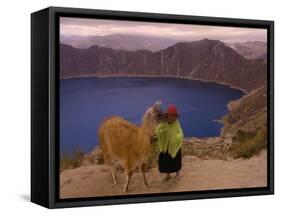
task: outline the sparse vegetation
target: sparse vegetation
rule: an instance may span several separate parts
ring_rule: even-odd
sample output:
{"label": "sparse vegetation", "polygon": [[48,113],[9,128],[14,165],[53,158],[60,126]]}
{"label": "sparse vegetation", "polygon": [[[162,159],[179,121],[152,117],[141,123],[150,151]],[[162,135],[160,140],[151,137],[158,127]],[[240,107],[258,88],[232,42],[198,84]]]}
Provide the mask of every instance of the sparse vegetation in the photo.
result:
{"label": "sparse vegetation", "polygon": [[238,130],[236,135],[234,138],[234,143],[231,148],[231,152],[234,158],[240,158],[238,157],[249,158],[258,153],[267,146],[267,131],[265,127],[261,128],[259,128],[256,132],[256,133],[244,131],[242,130]]}
{"label": "sparse vegetation", "polygon": [[60,169],[61,171],[67,169],[71,169],[76,168],[81,166],[84,158],[85,153],[78,147],[77,147],[74,152],[70,153],[63,153],[61,154],[60,163]]}

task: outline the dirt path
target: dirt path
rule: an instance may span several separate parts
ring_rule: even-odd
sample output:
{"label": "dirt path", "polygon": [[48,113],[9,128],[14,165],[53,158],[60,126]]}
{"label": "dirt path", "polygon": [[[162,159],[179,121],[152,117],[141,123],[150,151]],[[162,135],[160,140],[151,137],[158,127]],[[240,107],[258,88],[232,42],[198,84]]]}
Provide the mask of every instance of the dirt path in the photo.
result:
{"label": "dirt path", "polygon": [[[249,159],[238,159],[229,161],[209,159],[211,160],[202,160],[197,157],[188,155],[183,157],[183,166],[179,178],[173,178],[165,182],[162,181],[163,177],[156,168],[149,170],[146,175],[149,185],[148,189],[144,186],[140,173],[134,173],[129,188],[129,194],[156,193],[178,191],[192,191],[235,188],[261,187],[266,186],[267,178],[267,153],[264,149],[260,154]],[[125,175],[121,172],[117,174],[118,180],[118,184],[114,185],[111,175],[106,166],[102,165],[91,165],[63,171],[60,176],[60,190],[61,198],[68,198],[89,197],[115,195],[125,195],[122,191],[125,180]]]}

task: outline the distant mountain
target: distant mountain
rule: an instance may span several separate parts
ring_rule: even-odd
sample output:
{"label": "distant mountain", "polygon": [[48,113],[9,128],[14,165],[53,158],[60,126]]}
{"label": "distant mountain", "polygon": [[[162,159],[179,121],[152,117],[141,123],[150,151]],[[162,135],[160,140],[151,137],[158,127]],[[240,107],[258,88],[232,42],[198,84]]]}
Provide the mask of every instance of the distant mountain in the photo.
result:
{"label": "distant mountain", "polygon": [[248,42],[230,43],[226,43],[226,45],[230,47],[246,58],[249,59],[261,59],[266,60],[267,50],[267,43],[262,41],[246,41]]}
{"label": "distant mountain", "polygon": [[146,36],[130,35],[116,34],[112,34],[114,35],[98,36],[61,36],[60,41],[61,43],[70,45],[76,48],[88,48],[94,45],[115,49],[119,49],[133,51],[144,49],[152,51],[157,51],[168,47],[180,41],[178,40],[167,38],[156,37]]}
{"label": "distant mountain", "polygon": [[78,49],[71,46],[62,44],[60,47],[60,72],[61,78],[79,77],[88,76],[136,76],[141,75],[145,76],[156,75],[163,76],[184,77],[224,83],[241,88],[247,91],[252,90],[262,85],[266,79],[266,65],[260,60],[250,60],[246,59],[220,41],[204,39],[199,41],[189,42],[180,42],[162,50],[154,52],[146,50],[131,51],[119,50],[97,46],[93,46],[87,49]]}

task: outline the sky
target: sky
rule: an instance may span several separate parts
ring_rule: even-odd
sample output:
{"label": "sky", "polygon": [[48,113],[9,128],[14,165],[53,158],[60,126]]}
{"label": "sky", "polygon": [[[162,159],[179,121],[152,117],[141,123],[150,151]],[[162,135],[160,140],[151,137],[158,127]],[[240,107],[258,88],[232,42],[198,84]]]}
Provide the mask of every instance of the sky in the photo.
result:
{"label": "sky", "polygon": [[205,38],[219,40],[226,42],[262,41],[266,41],[267,33],[266,29],[247,28],[235,27],[207,26],[201,25],[178,24],[164,23],[143,22],[129,21],[122,21],[114,20],[79,18],[60,17],[60,34],[66,36],[74,35],[83,36],[102,36],[116,34],[123,34],[136,35],[171,38],[181,40],[186,40],[190,41],[203,39]]}

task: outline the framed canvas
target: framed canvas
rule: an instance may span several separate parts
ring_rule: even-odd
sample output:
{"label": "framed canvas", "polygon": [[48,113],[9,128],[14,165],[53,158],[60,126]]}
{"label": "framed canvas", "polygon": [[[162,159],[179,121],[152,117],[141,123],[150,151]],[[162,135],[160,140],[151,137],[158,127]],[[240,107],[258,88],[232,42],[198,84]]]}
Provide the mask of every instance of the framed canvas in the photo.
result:
{"label": "framed canvas", "polygon": [[274,35],[274,22],[270,21],[161,14],[51,7],[32,13],[31,18],[31,153],[31,201],[40,205],[51,208],[195,199],[274,194],[273,99]]}

